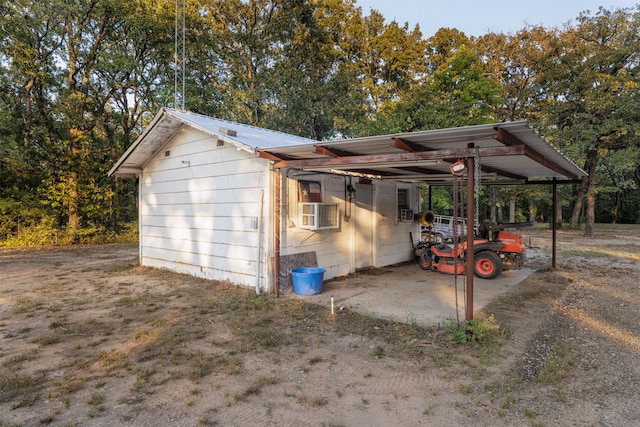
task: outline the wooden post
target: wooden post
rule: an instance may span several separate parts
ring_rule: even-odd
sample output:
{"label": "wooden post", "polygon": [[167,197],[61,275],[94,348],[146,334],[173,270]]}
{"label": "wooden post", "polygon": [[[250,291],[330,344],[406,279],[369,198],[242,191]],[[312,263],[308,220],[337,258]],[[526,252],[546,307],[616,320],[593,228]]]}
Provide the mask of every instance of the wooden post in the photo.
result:
{"label": "wooden post", "polygon": [[281,236],[281,173],[281,169],[277,168],[275,171],[275,193],[274,197],[275,201],[275,225],[274,223],[275,231],[275,239],[274,246],[275,244],[274,263],[274,286],[275,296],[279,298],[280,268],[280,258]]}
{"label": "wooden post", "polygon": [[553,210],[552,217],[552,269],[556,269],[556,255],[557,233],[556,215],[557,191],[557,181],[554,176],[552,184],[552,212]]}

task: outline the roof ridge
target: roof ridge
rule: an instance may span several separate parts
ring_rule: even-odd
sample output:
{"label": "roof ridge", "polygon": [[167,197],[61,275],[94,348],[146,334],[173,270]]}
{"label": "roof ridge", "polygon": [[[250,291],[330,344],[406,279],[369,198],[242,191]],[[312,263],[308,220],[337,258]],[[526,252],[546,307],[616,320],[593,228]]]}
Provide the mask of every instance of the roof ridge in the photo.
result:
{"label": "roof ridge", "polygon": [[262,127],[219,118],[198,113],[188,111],[184,111],[178,110],[168,107],[163,107],[163,110],[171,114],[176,115],[182,115],[180,114],[188,115],[197,116],[202,118],[206,120],[213,120],[223,122],[229,124],[252,129],[262,132],[268,132],[280,135],[285,135],[289,137],[297,138],[306,142],[307,143],[315,143],[320,141],[315,140],[305,137],[284,132]]}

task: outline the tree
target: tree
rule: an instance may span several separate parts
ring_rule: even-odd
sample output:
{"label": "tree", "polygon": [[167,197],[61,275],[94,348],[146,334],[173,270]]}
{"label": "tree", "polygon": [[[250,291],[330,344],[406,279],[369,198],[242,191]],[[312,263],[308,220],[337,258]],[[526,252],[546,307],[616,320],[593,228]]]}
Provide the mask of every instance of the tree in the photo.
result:
{"label": "tree", "polygon": [[510,121],[526,119],[535,119],[536,113],[544,99],[545,92],[540,84],[540,74],[545,71],[544,67],[548,65],[545,59],[550,49],[550,42],[559,35],[557,30],[548,30],[540,26],[529,26],[511,35],[490,33],[477,38],[473,42],[478,52],[481,52],[481,58],[488,76],[494,81],[500,85],[503,102],[496,111],[496,118],[500,121],[506,120]]}
{"label": "tree", "polygon": [[495,122],[495,110],[500,101],[500,86],[485,76],[483,66],[477,53],[471,47],[463,46],[450,56],[444,64],[418,88],[403,93],[402,99],[383,111],[379,121],[386,121],[389,132],[413,131],[487,123]]}
{"label": "tree", "polygon": [[[527,119],[542,131],[545,131],[539,124],[539,109],[544,103],[546,92],[540,82],[540,76],[548,65],[545,60],[552,41],[559,34],[557,29],[548,30],[541,26],[528,26],[512,34],[501,34],[490,33],[473,40],[474,45],[481,55],[488,77],[500,85],[502,102],[495,110],[496,121],[510,121]],[[548,205],[547,201],[551,199],[551,186],[541,188],[526,186],[501,186],[493,188],[492,193],[502,206],[509,206],[511,200],[525,201],[529,206],[518,206],[518,212],[509,213],[523,221],[529,221],[532,213],[535,215]],[[528,211],[529,215],[521,213]],[[495,221],[495,212],[492,216]]]}
{"label": "tree", "polygon": [[271,110],[269,125],[273,128],[318,140],[325,140],[339,135],[350,136],[354,134],[353,124],[362,120],[365,112],[362,108],[364,101],[364,92],[357,77],[353,72],[345,58],[341,47],[345,42],[345,31],[354,17],[354,8],[349,4],[338,0],[318,2],[297,2],[291,7],[283,8],[284,17],[277,20],[283,24],[279,31],[281,48],[277,54],[272,79],[269,84],[271,99],[275,101]]}
{"label": "tree", "polygon": [[38,197],[42,182],[47,182],[51,176],[49,165],[58,163],[53,157],[55,139],[49,135],[48,97],[57,67],[57,55],[63,43],[63,24],[55,5],[23,0],[4,4],[0,50],[3,83],[0,90],[3,117],[2,150],[7,156],[3,162],[3,169],[17,173],[4,174],[2,181],[3,218],[7,218],[2,227],[5,231],[5,236],[15,233],[22,227],[34,226],[41,222],[52,223],[58,218],[52,205],[43,209],[39,204]]}
{"label": "tree", "polygon": [[386,25],[383,17],[379,12],[372,10],[370,16],[364,18],[364,29],[358,55],[353,56],[354,64],[362,77],[362,82],[367,91],[373,112],[377,111],[386,102],[396,100],[401,92],[410,89],[417,80],[425,74],[426,70],[423,56],[426,46],[418,26],[411,31],[406,23],[401,28],[395,20]]}
{"label": "tree", "polygon": [[[268,111],[273,104],[269,92],[268,84],[273,78],[274,68],[281,45],[277,30],[281,24],[279,17],[291,3],[266,0],[251,0],[247,2],[239,0],[229,0],[217,2],[197,2],[197,9],[202,18],[202,27],[196,27],[199,37],[198,56],[191,59],[190,73],[195,75],[194,81],[201,81],[205,84],[190,89],[202,97],[202,88],[208,93],[212,93],[215,104],[206,104],[195,110],[210,115],[213,110],[222,118],[264,127]],[[191,102],[188,97],[187,104]]]}
{"label": "tree", "polygon": [[583,183],[576,199],[570,225],[576,227],[584,198],[586,198],[586,218],[585,235],[592,236],[595,219],[595,206],[599,168],[606,153],[622,149],[637,144],[637,136],[640,132],[640,109],[638,103],[638,53],[640,49],[640,20],[637,14],[624,9],[608,10],[602,8],[593,16],[581,13],[578,26],[567,30],[556,39],[548,55],[549,64],[544,79],[550,102],[545,107],[545,120],[550,138],[575,158],[581,159],[589,176]]}
{"label": "tree", "polygon": [[619,223],[637,223],[640,218],[640,199],[637,191],[640,187],[640,147],[631,145],[623,149],[611,150],[606,153],[602,160],[601,172],[598,182],[598,195],[600,203],[596,208],[596,215],[602,222]]}
{"label": "tree", "polygon": [[18,0],[7,5],[0,46],[2,58],[2,77],[6,84],[0,92],[3,113],[13,118],[8,123],[18,123],[12,131],[2,135],[3,151],[12,154],[13,168],[20,160],[20,168],[35,178],[28,181],[8,177],[11,194],[2,193],[7,199],[5,206],[21,205],[38,206],[31,211],[16,212],[19,218],[37,218],[30,223],[43,223],[64,228],[71,241],[77,239],[86,221],[90,227],[104,227],[109,217],[114,228],[118,205],[114,201],[115,194],[131,194],[130,184],[118,185],[106,177],[106,172],[134,137],[148,108],[157,108],[158,103],[153,97],[156,87],[167,74],[162,64],[168,62],[156,55],[159,46],[166,42],[164,23],[173,21],[163,20],[162,7],[156,2],[141,0],[134,3],[117,0],[80,0],[73,2],[54,0],[45,3],[26,0]]}
{"label": "tree", "polygon": [[454,28],[440,28],[436,33],[427,40],[426,52],[427,68],[430,75],[448,67],[451,57],[457,54],[461,48],[471,46],[471,40],[462,32]]}

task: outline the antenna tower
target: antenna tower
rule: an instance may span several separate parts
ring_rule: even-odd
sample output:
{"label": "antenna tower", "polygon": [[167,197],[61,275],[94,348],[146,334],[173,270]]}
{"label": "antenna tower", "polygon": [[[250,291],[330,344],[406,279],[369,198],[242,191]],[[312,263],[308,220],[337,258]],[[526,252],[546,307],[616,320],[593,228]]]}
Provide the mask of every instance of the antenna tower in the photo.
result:
{"label": "antenna tower", "polygon": [[186,51],[185,47],[186,41],[186,0],[175,0],[175,37],[174,60],[174,108],[185,111],[185,63]]}

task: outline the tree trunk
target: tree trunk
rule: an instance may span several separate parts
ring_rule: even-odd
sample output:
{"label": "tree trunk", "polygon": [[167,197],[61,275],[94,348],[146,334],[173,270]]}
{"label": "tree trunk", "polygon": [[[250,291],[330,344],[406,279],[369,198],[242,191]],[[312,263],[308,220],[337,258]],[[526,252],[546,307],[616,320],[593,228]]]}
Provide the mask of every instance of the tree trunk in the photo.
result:
{"label": "tree trunk", "polygon": [[490,219],[493,224],[497,223],[496,209],[497,187],[495,186],[491,186],[490,189]]}
{"label": "tree trunk", "polygon": [[73,241],[75,241],[81,224],[80,220],[78,196],[78,175],[76,171],[72,171],[68,174],[67,181],[68,215],[67,230]]}
{"label": "tree trunk", "polygon": [[586,208],[586,217],[584,235],[591,238],[594,234],[595,214],[595,196],[596,186],[597,154],[597,150],[593,150],[588,153],[587,161],[589,166],[587,172],[589,175],[587,182],[587,188],[586,197],[587,201]]}
{"label": "tree trunk", "polygon": [[562,203],[562,198],[560,192],[556,191],[554,196],[555,198],[555,211],[553,214],[555,218],[556,226],[556,228],[562,228],[563,219],[561,201]]}
{"label": "tree trunk", "polygon": [[24,86],[24,114],[23,119],[24,123],[23,142],[25,147],[29,146],[29,139],[31,135],[32,121],[32,94],[31,92],[36,80],[34,78],[30,78]]}
{"label": "tree trunk", "polygon": [[582,209],[587,183],[587,179],[583,178],[581,183],[579,189],[574,205],[572,212],[572,215],[570,221],[570,229],[578,229],[578,223]]}
{"label": "tree trunk", "polygon": [[77,167],[75,161],[78,155],[80,142],[79,141],[82,132],[76,128],[72,128],[70,131],[70,164],[67,179],[67,194],[68,212],[67,231],[74,242],[81,227],[80,213],[79,192],[79,176],[77,171],[72,168]]}
{"label": "tree trunk", "polygon": [[513,198],[511,198],[509,202],[509,221],[510,223],[514,223],[515,221],[515,199]]}
{"label": "tree trunk", "polygon": [[614,206],[612,210],[612,224],[616,224],[617,222],[618,216],[620,215],[621,201],[621,197],[620,193],[615,193],[614,198],[615,198],[614,202]]}
{"label": "tree trunk", "polygon": [[118,197],[118,178],[113,178],[111,185],[112,194],[109,200],[109,221],[110,227],[112,231],[116,232],[117,228],[116,205],[116,201]]}

